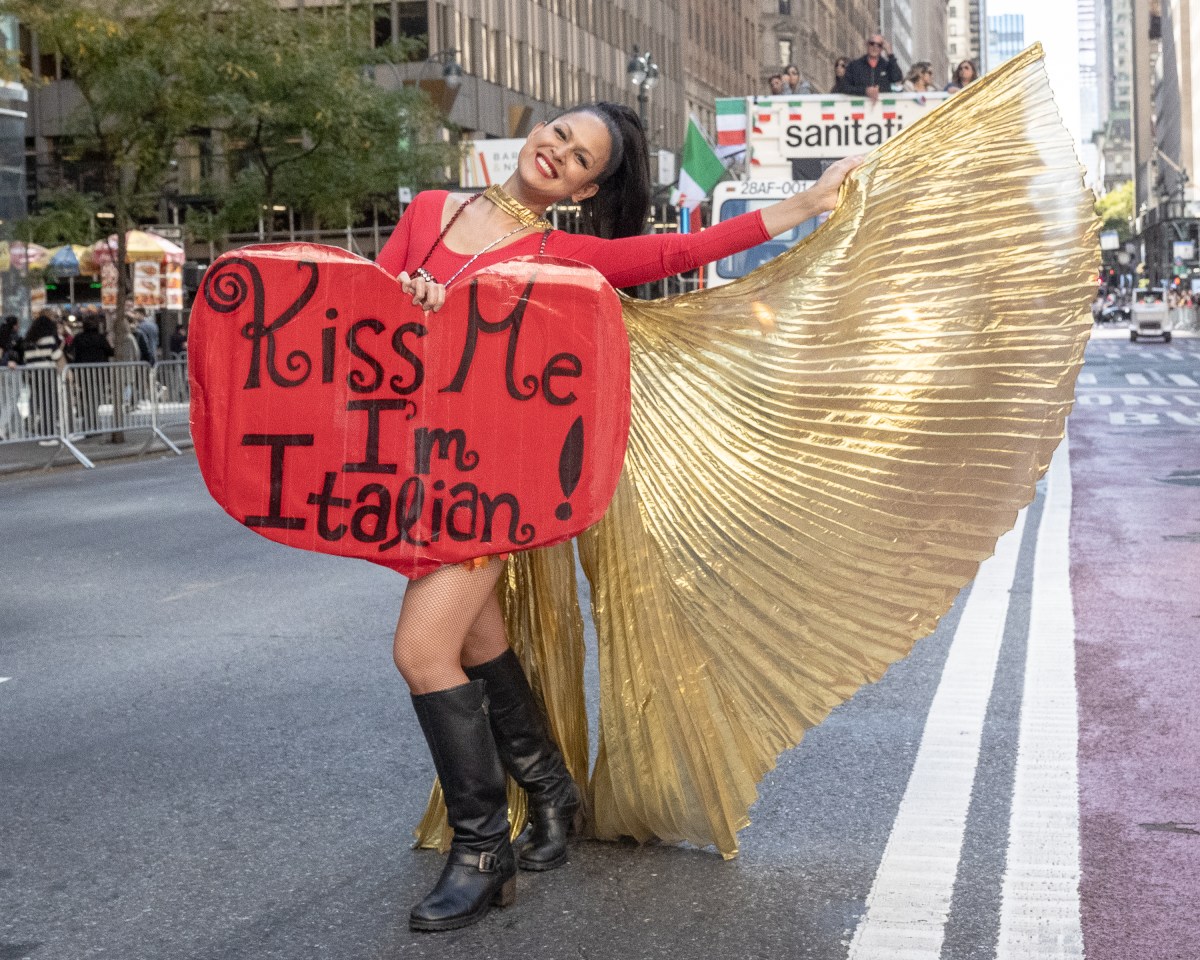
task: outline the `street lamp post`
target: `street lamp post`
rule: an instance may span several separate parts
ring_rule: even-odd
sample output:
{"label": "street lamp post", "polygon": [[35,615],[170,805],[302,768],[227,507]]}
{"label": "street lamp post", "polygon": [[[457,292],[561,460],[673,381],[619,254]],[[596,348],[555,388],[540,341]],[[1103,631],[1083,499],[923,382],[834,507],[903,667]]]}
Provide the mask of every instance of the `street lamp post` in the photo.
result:
{"label": "street lamp post", "polygon": [[649,96],[648,91],[658,84],[660,76],[660,71],[650,52],[641,53],[636,45],[627,66],[627,75],[631,83],[638,87],[638,110],[643,129],[648,129],[647,109]]}

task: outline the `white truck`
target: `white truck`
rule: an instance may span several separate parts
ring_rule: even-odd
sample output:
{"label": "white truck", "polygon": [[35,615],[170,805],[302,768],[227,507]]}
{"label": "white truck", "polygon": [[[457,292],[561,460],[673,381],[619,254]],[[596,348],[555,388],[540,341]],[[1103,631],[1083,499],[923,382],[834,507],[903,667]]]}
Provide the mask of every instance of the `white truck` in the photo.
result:
{"label": "white truck", "polygon": [[[711,221],[715,223],[783,199],[809,186],[832,161],[845,156],[863,154],[897,134],[946,100],[946,93],[888,93],[874,102],[864,97],[829,95],[724,98],[716,100],[718,147],[733,149],[745,145],[742,179],[719,183],[713,191]],[[705,281],[708,286],[727,284],[784,251],[817,228],[823,218],[812,218],[793,230],[756,247],[708,265]]]}
{"label": "white truck", "polygon": [[1134,288],[1130,308],[1129,334],[1131,342],[1137,342],[1139,338],[1152,337],[1160,338],[1168,344],[1172,340],[1172,326],[1167,294],[1164,289],[1152,288]]}

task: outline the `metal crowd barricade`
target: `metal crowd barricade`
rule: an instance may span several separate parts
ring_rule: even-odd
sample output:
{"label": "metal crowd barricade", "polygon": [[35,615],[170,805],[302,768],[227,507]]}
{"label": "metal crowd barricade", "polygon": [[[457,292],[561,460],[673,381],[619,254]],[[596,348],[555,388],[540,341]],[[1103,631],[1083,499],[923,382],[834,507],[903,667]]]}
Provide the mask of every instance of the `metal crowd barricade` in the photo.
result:
{"label": "metal crowd barricade", "polygon": [[44,367],[0,368],[0,443],[56,440],[59,434],[59,373],[56,367]]}
{"label": "metal crowd barricade", "polygon": [[144,429],[150,433],[140,452],[145,452],[157,439],[177,455],[183,453],[162,428],[188,424],[189,391],[186,360],[170,360],[152,366],[144,362],[120,362],[89,364],[68,364],[61,372],[56,368],[6,368],[0,371],[0,444],[38,441],[56,448],[45,466],[49,466],[62,449],[68,450],[85,468],[95,466],[74,442],[88,436]]}

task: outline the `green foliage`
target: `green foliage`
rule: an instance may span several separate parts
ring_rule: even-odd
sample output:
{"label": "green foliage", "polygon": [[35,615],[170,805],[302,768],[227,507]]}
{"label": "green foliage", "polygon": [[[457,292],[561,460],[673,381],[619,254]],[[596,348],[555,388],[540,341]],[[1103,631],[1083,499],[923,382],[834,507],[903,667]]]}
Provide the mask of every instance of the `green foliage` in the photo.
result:
{"label": "green foliage", "polygon": [[368,45],[370,5],[282,12],[273,0],[241,0],[210,20],[207,59],[196,72],[195,81],[205,100],[210,125],[221,132],[230,164],[221,196],[221,219],[232,229],[248,229],[257,222],[260,209],[281,205],[308,212],[323,222],[345,223],[348,210],[353,220],[375,198],[392,196],[399,182],[418,185],[430,182],[449,160],[445,147],[403,152],[397,146],[403,139],[416,140],[442,122],[425,95],[414,87],[387,91],[373,81],[373,66],[391,56],[401,61],[409,52],[408,46],[374,50]]}
{"label": "green foliage", "polygon": [[[60,53],[81,95],[82,105],[71,120],[74,142],[65,152],[93,159],[104,177],[100,203],[114,212],[120,232],[140,220],[155,218],[158,201],[173,174],[172,156],[186,138],[212,136],[214,167],[202,189],[214,200],[214,211],[187,217],[188,225],[211,240],[223,229],[254,229],[261,210],[282,204],[329,224],[356,220],[373,203],[393,201],[398,184],[419,187],[441,180],[441,169],[455,161],[454,150],[434,135],[444,122],[426,96],[413,85],[390,91],[372,81],[373,69],[389,80],[390,64],[424,53],[420,38],[377,50],[370,47],[372,4],[363,2],[285,11],[273,0],[0,0],[0,13],[13,14],[37,34],[42,51]],[[430,145],[405,150],[407,143]]]}
{"label": "green foliage", "polygon": [[1132,223],[1134,208],[1134,182],[1130,180],[1111,190],[1096,201],[1095,210],[1102,223],[1101,230],[1106,231],[1117,231],[1122,243],[1132,236]]}
{"label": "green foliage", "polygon": [[85,243],[94,238],[95,213],[100,209],[99,198],[93,195],[81,193],[71,190],[58,190],[44,193],[39,198],[38,207],[25,219],[12,224],[12,237],[27,240],[49,247],[70,243]]}
{"label": "green foliage", "polygon": [[0,12],[13,14],[37,34],[42,52],[57,52],[67,64],[83,104],[69,120],[76,153],[94,155],[104,179],[103,197],[122,224],[152,206],[170,170],[170,159],[176,141],[198,120],[202,105],[186,81],[186,68],[196,52],[194,43],[203,20],[195,5],[167,0],[61,0],[52,4],[41,0],[2,0]]}

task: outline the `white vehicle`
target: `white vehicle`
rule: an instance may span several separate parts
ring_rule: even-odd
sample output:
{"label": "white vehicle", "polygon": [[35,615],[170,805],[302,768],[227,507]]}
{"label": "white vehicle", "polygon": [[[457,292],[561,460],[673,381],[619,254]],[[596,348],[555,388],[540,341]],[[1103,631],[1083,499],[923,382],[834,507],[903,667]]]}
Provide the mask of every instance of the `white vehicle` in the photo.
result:
{"label": "white vehicle", "polygon": [[[949,94],[887,93],[874,103],[864,97],[837,95],[809,95],[717,99],[718,145],[728,147],[746,146],[743,179],[719,183],[713,192],[711,221],[716,223],[781,200],[811,185],[828,165],[841,157],[865,153],[897,134],[944,101]],[[752,249],[708,265],[705,281],[708,286],[721,285],[744,275],[790,247],[815,230],[824,217],[810,219],[793,230]]]}
{"label": "white vehicle", "polygon": [[1150,288],[1134,289],[1130,307],[1130,341],[1135,342],[1144,337],[1161,337],[1164,342],[1170,342],[1172,338],[1172,323],[1165,290]]}

